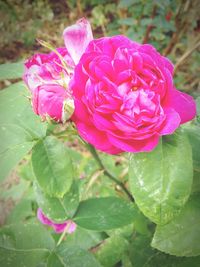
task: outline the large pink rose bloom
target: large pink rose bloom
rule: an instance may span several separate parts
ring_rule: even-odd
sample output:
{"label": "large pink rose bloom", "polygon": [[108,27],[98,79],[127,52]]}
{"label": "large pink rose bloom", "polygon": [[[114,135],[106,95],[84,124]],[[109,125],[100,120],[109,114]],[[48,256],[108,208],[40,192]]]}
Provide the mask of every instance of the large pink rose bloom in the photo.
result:
{"label": "large pink rose bloom", "polygon": [[75,69],[74,76],[71,83],[75,104],[75,111],[72,118],[75,123],[82,138],[98,149],[107,153],[114,154],[125,151],[130,152],[138,152],[151,151],[158,144],[160,136],[171,134],[178,128],[180,124],[193,119],[196,113],[196,109],[194,101],[192,97],[175,89],[173,82],[173,66],[168,59],[160,55],[152,45],[142,45],[132,41],[123,36],[115,36],[97,39],[90,42]]}

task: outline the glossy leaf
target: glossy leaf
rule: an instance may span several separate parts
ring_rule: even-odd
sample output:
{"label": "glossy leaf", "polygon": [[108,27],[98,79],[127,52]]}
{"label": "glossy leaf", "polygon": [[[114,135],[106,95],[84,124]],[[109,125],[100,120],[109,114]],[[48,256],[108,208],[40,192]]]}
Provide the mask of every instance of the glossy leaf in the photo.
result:
{"label": "glossy leaf", "polygon": [[73,182],[73,183],[70,189],[64,196],[60,198],[56,197],[51,197],[43,192],[39,186],[39,185],[35,184],[35,189],[36,199],[40,208],[42,208],[42,210],[46,216],[56,222],[62,222],[68,219],[73,217],[79,204],[79,197],[78,186],[76,182]]}
{"label": "glossy leaf", "polygon": [[0,67],[0,80],[12,79],[21,78],[23,74],[23,68],[24,70],[23,62],[17,62],[15,63],[9,63],[1,64]]}
{"label": "glossy leaf", "polygon": [[200,226],[199,228],[200,220],[200,195],[194,195],[185,206],[181,212],[178,217],[177,217],[172,221],[170,223],[163,226],[157,226],[156,231],[154,237],[152,241],[152,246],[157,249],[169,254],[179,256],[195,256],[200,255]]}
{"label": "glossy leaf", "polygon": [[194,171],[193,180],[192,193],[196,192],[200,192],[200,172]]}
{"label": "glossy leaf", "polygon": [[182,132],[171,136],[164,137],[153,151],[148,153],[144,153],[132,154],[130,160],[129,178],[130,182],[131,190],[136,202],[140,209],[149,219],[158,224],[165,224],[174,218],[180,211],[186,202],[190,194],[191,190],[193,176],[192,159],[192,154],[191,147],[186,137]]}
{"label": "glossy leaf", "polygon": [[38,142],[33,149],[32,156],[32,164],[35,175],[38,182],[43,191],[50,195],[55,197],[62,198],[69,190],[71,186],[73,177],[73,168],[71,160],[68,152],[66,148],[63,143],[53,136],[47,136],[46,138]]}
{"label": "glossy leaf", "polygon": [[200,152],[199,154],[200,148],[200,127],[199,125],[189,124],[184,129],[186,132],[188,136],[192,147],[193,161],[194,170],[200,172]]}
{"label": "glossy leaf", "polygon": [[64,243],[57,247],[54,253],[52,253],[48,260],[47,267],[101,267],[100,263],[99,263],[91,253],[81,248],[73,246],[68,245]]}
{"label": "glossy leaf", "polygon": [[77,246],[83,249],[89,249],[93,247],[95,247],[99,244],[106,238],[108,237],[106,233],[102,232],[90,231],[77,226],[76,231],[75,230],[72,234],[68,235],[64,242],[71,246]]}
{"label": "glossy leaf", "polygon": [[46,229],[42,226],[38,224],[33,223],[25,224],[18,223],[16,224],[3,227],[0,231],[0,266],[7,267],[34,267],[38,265],[41,261],[46,260],[49,255],[51,250],[53,250],[55,244],[53,239]]}
{"label": "glossy leaf", "polygon": [[7,223],[10,224],[22,221],[25,221],[26,218],[31,216],[35,216],[32,209],[32,200],[22,199],[12,210],[7,219]]}
{"label": "glossy leaf", "polygon": [[11,169],[15,167],[18,162],[30,151],[34,144],[36,140],[43,137],[46,133],[46,124],[41,122],[39,118],[32,112],[31,106],[27,98],[25,97],[28,93],[24,86],[22,82],[11,85],[11,86],[5,89],[0,92],[0,155],[0,180],[5,178],[9,173]]}
{"label": "glossy leaf", "polygon": [[106,239],[96,250],[95,255],[99,262],[105,267],[111,267],[118,263],[123,257],[123,256],[128,249],[128,245],[129,245],[128,241],[126,239],[119,235],[117,235]]}
{"label": "glossy leaf", "polygon": [[136,235],[133,239],[129,248],[129,257],[132,263],[132,267],[164,267],[199,267],[200,257],[178,257],[163,253],[157,250],[150,247],[150,237],[148,237],[141,235]]}
{"label": "glossy leaf", "polygon": [[80,226],[87,229],[92,230],[100,231],[112,229],[124,226],[129,224],[133,222],[135,214],[135,207],[124,200],[116,197],[106,197],[104,198],[89,199],[81,202],[75,217],[74,216],[74,221]]}

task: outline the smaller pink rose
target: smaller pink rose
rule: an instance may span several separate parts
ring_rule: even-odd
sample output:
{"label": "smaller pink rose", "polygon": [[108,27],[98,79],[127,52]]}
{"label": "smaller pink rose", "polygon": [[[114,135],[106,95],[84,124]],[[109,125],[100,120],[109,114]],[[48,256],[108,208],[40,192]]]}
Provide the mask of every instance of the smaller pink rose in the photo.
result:
{"label": "smaller pink rose", "polygon": [[62,223],[56,223],[48,218],[44,213],[43,213],[41,208],[38,208],[37,213],[37,217],[42,224],[47,225],[53,228],[56,233],[63,233],[67,226],[67,233],[71,234],[72,233],[76,230],[76,225],[72,220],[68,220]]}
{"label": "smaller pink rose", "polygon": [[58,122],[64,122],[70,119],[74,111],[74,103],[69,83],[73,75],[75,66],[79,61],[82,55],[85,51],[89,43],[93,40],[93,36],[90,24],[84,17],[76,22],[76,24],[70,26],[65,29],[63,33],[65,48],[58,48],[54,51],[48,54],[36,54],[26,61],[24,65],[25,67],[23,78],[32,95],[32,103],[34,112],[44,119],[48,117]]}
{"label": "smaller pink rose", "polygon": [[59,122],[61,121],[63,122],[71,117],[73,109],[66,116],[66,109],[63,108],[66,107],[66,102],[69,102],[73,100],[72,95],[68,86],[72,75],[73,75],[74,63],[69,54],[66,48],[58,48],[56,52],[52,52],[48,54],[37,54],[32,57],[25,62],[25,69],[23,77],[24,81],[28,87],[32,95],[32,103],[34,112],[39,115],[44,119],[47,117]]}

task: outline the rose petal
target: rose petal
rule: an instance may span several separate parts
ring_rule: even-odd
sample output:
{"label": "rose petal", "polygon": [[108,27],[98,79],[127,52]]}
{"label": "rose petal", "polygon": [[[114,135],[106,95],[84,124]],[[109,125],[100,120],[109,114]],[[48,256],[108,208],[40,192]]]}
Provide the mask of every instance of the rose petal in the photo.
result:
{"label": "rose petal", "polygon": [[112,144],[122,150],[122,151],[138,153],[136,152],[148,152],[154,149],[158,144],[159,140],[159,136],[155,134],[148,139],[140,140],[142,141],[136,140],[124,140],[114,136],[112,134],[108,134],[108,138],[111,143]]}
{"label": "rose petal", "polygon": [[41,208],[38,208],[37,213],[37,217],[42,224],[47,225],[53,228],[56,233],[60,233],[63,232],[68,226],[67,233],[71,234],[72,233],[76,230],[76,224],[71,220],[64,221],[63,223],[56,223],[48,218],[44,213],[43,213]]}
{"label": "rose petal", "polygon": [[81,137],[89,143],[93,145],[98,149],[104,152],[111,154],[116,154],[122,152],[121,149],[117,148],[110,143],[105,133],[102,131],[97,130],[95,127],[91,127],[81,122],[76,122],[76,125],[78,130]]}
{"label": "rose petal", "polygon": [[193,97],[187,94],[181,92],[175,89],[172,89],[168,94],[165,99],[163,106],[173,108],[179,115],[181,119],[181,124],[191,120],[196,116],[196,105],[194,100]]}
{"label": "rose petal", "polygon": [[175,110],[171,109],[165,109],[166,118],[165,121],[164,125],[162,125],[162,129],[158,132],[162,135],[172,134],[179,126],[181,121],[181,119],[179,115]]}
{"label": "rose petal", "polygon": [[78,20],[76,24],[73,25],[68,27],[64,30],[63,34],[65,45],[73,60],[76,65],[79,61],[82,55],[85,51],[90,41],[93,40],[93,36],[90,24],[85,18],[81,18],[83,19]]}

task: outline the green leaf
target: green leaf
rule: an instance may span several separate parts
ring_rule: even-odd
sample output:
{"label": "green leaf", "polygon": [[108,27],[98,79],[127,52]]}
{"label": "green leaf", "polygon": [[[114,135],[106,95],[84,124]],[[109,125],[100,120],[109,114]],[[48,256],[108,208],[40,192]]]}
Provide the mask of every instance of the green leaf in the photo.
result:
{"label": "green leaf", "polygon": [[187,257],[200,255],[200,226],[199,228],[200,220],[200,195],[194,195],[187,203],[184,208],[181,212],[178,217],[177,217],[172,221],[170,223],[163,226],[157,226],[152,242],[152,246],[157,249],[169,254],[179,256],[187,256]]}
{"label": "green leaf", "polygon": [[76,215],[73,220],[80,226],[87,229],[92,230],[100,231],[112,229],[124,226],[129,224],[133,222],[135,213],[135,208],[124,200],[116,197],[104,197],[106,198],[101,198],[89,199],[81,202]]}
{"label": "green leaf", "polygon": [[68,245],[66,243],[62,243],[59,247],[56,248],[55,252],[52,253],[48,260],[47,267],[101,267],[100,263],[98,262],[92,254],[85,250],[81,248]]}
{"label": "green leaf", "polygon": [[6,226],[0,229],[0,266],[7,267],[34,267],[38,265],[41,261],[46,260],[49,255],[51,250],[53,250],[55,244],[53,239],[46,229],[42,226],[38,224],[32,223],[26,224],[18,223],[18,224]]}
{"label": "green leaf", "polygon": [[100,243],[106,238],[107,238],[107,235],[103,232],[90,231],[77,226],[76,231],[75,230],[72,234],[68,235],[65,241],[62,242],[66,242],[70,246],[77,246],[83,249],[89,249],[96,246]]}
{"label": "green leaf", "polygon": [[[200,259],[200,257],[192,257],[188,258],[184,257],[176,257],[172,256],[162,253],[162,254],[157,252],[157,253],[155,252],[148,260],[143,266],[148,267],[161,267],[159,266],[166,267],[199,267]],[[136,266],[138,267],[142,266],[140,265]],[[133,267],[136,267],[134,264]]]}
{"label": "green leaf", "polygon": [[12,79],[21,78],[23,74],[24,66],[23,67],[23,62],[17,62],[15,63],[9,63],[1,64],[0,67],[0,80]]}
{"label": "green leaf", "polygon": [[200,96],[196,98],[196,103],[197,111],[197,115],[199,118],[200,114]]}
{"label": "green leaf", "polygon": [[18,83],[14,84],[0,92],[0,155],[0,180],[5,178],[9,173],[24,156],[30,151],[34,144],[36,140],[43,137],[46,133],[46,123],[41,123],[39,118],[33,112],[30,104],[28,100],[25,96],[27,92],[22,82]]}
{"label": "green leaf", "polygon": [[39,207],[41,207],[46,216],[56,222],[62,222],[70,218],[72,218],[76,211],[79,204],[79,197],[78,186],[76,182],[73,182],[73,183],[69,191],[67,193],[66,192],[62,198],[51,197],[48,195],[42,192],[41,188],[36,183],[35,186],[36,200],[37,200]]}
{"label": "green leaf", "polygon": [[[111,230],[107,230],[106,232],[110,237],[113,236],[121,236],[126,239],[128,240],[132,235],[134,231],[134,226],[133,224],[129,224],[127,225],[126,225],[122,227]],[[134,218],[134,225],[135,223],[135,216]]]}
{"label": "green leaf", "polygon": [[48,136],[44,139],[39,141],[34,147],[32,153],[32,164],[35,175],[38,182],[43,191],[50,195],[55,197],[62,198],[66,192],[68,192],[71,186],[73,178],[73,168],[70,156],[67,149],[63,143],[53,136]]}
{"label": "green leaf", "polygon": [[34,215],[32,208],[32,200],[22,199],[12,210],[8,217],[6,221],[8,225],[9,224],[15,223],[17,222],[26,220],[26,218]]}
{"label": "green leaf", "polygon": [[118,263],[123,257],[123,256],[128,249],[128,245],[129,245],[128,241],[126,239],[119,235],[117,235],[106,239],[96,250],[95,255],[98,260],[102,265],[103,266],[107,267],[111,267]]}
{"label": "green leaf", "polygon": [[129,249],[129,256],[133,267],[141,267],[145,266],[146,267],[147,262],[149,261],[154,254],[154,252],[150,245],[151,238],[146,236],[140,235],[136,235],[131,241],[131,243]]}
{"label": "green leaf", "polygon": [[190,195],[193,175],[192,160],[192,154],[191,147],[186,136],[182,133],[167,136],[162,139],[157,147],[152,152],[144,153],[132,154],[130,160],[129,178],[130,182],[131,190],[136,202],[140,209],[149,219],[158,224],[164,224],[170,221],[178,214]]}
{"label": "green leaf", "polygon": [[199,267],[200,257],[177,257],[166,254],[159,251],[150,247],[150,237],[142,236],[144,235],[137,235],[133,237],[131,244],[129,247],[129,257],[132,263],[132,267],[186,267]]}
{"label": "green leaf", "polygon": [[[0,180],[1,180],[5,179],[10,172],[26,154],[30,151],[34,144],[30,142],[26,143],[27,142],[23,143],[17,144],[11,147],[10,145],[7,149],[7,150],[0,152],[0,170],[1,168],[0,176]],[[3,140],[2,136],[2,132],[0,132],[0,139]]]}
{"label": "green leaf", "polygon": [[18,174],[20,177],[21,178],[28,181],[34,181],[35,179],[35,177],[32,166],[32,163],[29,157],[28,158],[26,164],[20,166],[20,168],[18,168]]}
{"label": "green leaf", "polygon": [[188,136],[192,147],[193,161],[194,170],[200,172],[200,152],[199,154],[200,148],[200,127],[199,125],[189,124],[184,128]]}
{"label": "green leaf", "polygon": [[200,192],[200,172],[194,171],[193,181],[192,192],[192,193],[196,192]]}

